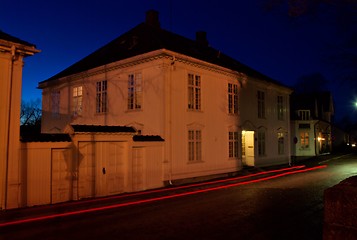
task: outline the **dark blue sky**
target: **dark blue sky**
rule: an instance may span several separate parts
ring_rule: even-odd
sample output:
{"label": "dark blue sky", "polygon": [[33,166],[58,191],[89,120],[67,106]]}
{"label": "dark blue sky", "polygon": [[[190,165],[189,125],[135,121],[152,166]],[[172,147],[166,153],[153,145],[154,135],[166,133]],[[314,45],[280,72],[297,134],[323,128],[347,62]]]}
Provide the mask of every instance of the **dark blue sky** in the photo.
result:
{"label": "dark blue sky", "polygon": [[[217,1],[198,0],[194,1],[154,0],[121,1],[105,0],[98,1],[72,0],[50,1],[46,0],[14,0],[1,3],[0,30],[36,45],[42,52],[26,59],[23,74],[23,100],[29,100],[41,97],[41,91],[36,88],[38,83],[54,75],[145,20],[145,12],[150,9],[159,10],[161,27],[194,40],[196,31],[206,31],[208,40],[211,46],[272,78],[290,86],[294,85],[299,77],[317,72],[323,74],[328,81],[336,77],[326,62],[326,52],[331,44],[331,39],[336,38],[336,32],[332,24],[323,24],[319,21],[290,21],[282,9],[266,12],[262,6],[264,0],[240,1],[223,0]],[[350,106],[353,96],[335,95],[336,109],[340,111],[345,104]],[[341,91],[335,86],[335,92]]]}

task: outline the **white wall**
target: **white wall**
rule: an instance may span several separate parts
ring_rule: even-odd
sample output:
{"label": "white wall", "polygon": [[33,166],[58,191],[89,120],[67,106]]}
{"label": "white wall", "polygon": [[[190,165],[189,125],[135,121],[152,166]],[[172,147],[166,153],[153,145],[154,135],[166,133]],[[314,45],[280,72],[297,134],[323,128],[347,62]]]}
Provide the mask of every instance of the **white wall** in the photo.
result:
{"label": "white wall", "polygon": [[[248,78],[246,82],[243,84],[240,99],[240,108],[241,126],[242,130],[255,130],[255,166],[265,166],[289,163],[290,159],[290,124],[289,101],[289,97],[291,90],[282,86],[251,78]],[[258,156],[258,151],[257,132],[260,128],[265,129],[265,150],[266,154],[263,156]],[[258,109],[257,92],[258,90],[265,93],[265,118],[258,118]],[[277,107],[277,96],[283,96],[284,102],[284,120],[278,120]],[[284,155],[278,155],[278,140],[277,136],[278,132],[284,132]]]}
{"label": "white wall", "polygon": [[[21,202],[20,206],[29,206],[50,204],[90,197],[108,196],[125,192],[140,191],[164,186],[163,173],[163,146],[164,142],[132,142],[132,134],[103,134],[97,133],[95,134],[75,134],[73,142],[36,142],[22,143],[21,156],[21,191],[19,195]],[[133,162],[135,149],[142,149],[141,170],[135,171]],[[135,185],[138,179],[142,181],[141,186]],[[102,171],[105,167],[105,173]]]}

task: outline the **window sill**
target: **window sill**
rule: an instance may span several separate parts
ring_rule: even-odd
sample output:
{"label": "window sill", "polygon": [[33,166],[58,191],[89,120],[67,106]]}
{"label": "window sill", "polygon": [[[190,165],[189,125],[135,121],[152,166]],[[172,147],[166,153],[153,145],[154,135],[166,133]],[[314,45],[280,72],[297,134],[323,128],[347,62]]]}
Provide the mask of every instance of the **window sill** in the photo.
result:
{"label": "window sill", "polygon": [[201,110],[191,109],[187,109],[187,112],[199,113],[203,113],[203,111]]}
{"label": "window sill", "polygon": [[188,161],[187,164],[195,164],[204,163],[204,161],[200,160],[198,161]]}
{"label": "window sill", "polygon": [[128,113],[139,112],[141,112],[144,110],[142,108],[138,109],[129,109],[124,112]]}

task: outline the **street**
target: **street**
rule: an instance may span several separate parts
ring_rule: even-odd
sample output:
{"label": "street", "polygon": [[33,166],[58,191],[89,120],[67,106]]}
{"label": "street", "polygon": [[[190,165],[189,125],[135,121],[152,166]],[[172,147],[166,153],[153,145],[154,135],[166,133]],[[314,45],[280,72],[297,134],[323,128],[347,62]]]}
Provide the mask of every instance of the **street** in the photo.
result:
{"label": "street", "polygon": [[[191,187],[184,186],[180,188],[167,189],[145,195],[129,195],[125,198],[113,198],[102,202],[96,201],[74,208],[74,203],[66,209],[66,204],[56,210],[48,206],[48,215],[53,217],[6,225],[0,223],[0,239],[322,239],[323,219],[323,193],[326,188],[330,187],[351,176],[357,175],[357,155],[349,155],[341,157],[323,161],[315,167],[286,169],[280,171],[248,177],[237,178],[233,181],[222,180],[213,184],[197,184]],[[13,221],[9,219],[1,223]],[[90,211],[85,209],[95,209]]]}

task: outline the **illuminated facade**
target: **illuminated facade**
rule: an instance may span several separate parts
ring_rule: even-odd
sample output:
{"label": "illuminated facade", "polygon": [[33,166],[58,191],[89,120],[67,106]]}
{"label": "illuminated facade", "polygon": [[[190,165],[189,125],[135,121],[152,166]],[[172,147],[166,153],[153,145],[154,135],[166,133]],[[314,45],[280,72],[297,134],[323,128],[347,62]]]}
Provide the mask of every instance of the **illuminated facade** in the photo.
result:
{"label": "illuminated facade", "polygon": [[291,119],[292,155],[299,157],[307,157],[330,153],[332,149],[332,127],[331,122],[334,111],[333,99],[331,93],[327,92],[319,92],[317,93],[296,93],[292,94]]}
{"label": "illuminated facade", "polygon": [[40,51],[34,45],[19,39],[0,31],[0,209],[13,208],[19,206],[21,190],[21,183],[19,174],[20,156],[20,114],[21,98],[22,76],[22,70],[24,62],[24,57],[32,55]]}
{"label": "illuminated facade", "polygon": [[53,77],[39,83],[43,98],[42,133],[62,133],[69,124],[113,126],[121,125],[136,128],[137,134],[161,136],[165,140],[162,167],[162,181],[171,182],[177,180],[239,171],[244,165],[253,166],[264,166],[288,163],[290,159],[289,112],[289,101],[290,89],[210,47],[204,32],[198,32],[195,40],[188,39],[160,28],[157,11],[148,11],[146,22],[139,25]]}

